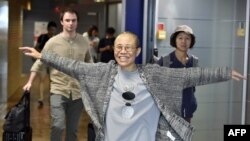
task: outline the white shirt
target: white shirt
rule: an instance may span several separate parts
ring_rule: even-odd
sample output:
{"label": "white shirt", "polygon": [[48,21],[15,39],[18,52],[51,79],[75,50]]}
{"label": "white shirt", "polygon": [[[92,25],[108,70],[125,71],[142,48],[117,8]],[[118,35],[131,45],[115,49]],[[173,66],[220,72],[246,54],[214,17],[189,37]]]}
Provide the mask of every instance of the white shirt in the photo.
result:
{"label": "white shirt", "polygon": [[[88,40],[90,52],[93,57],[96,58],[97,56],[97,49],[100,39],[97,37],[92,37],[94,38],[89,37],[88,33],[86,32],[84,32],[83,35],[84,38],[86,38],[87,42]],[[96,42],[97,47],[96,45],[96,47],[91,46],[91,42]]]}
{"label": "white shirt", "polygon": [[[106,116],[105,137],[105,141],[155,141],[155,138],[160,112],[155,103],[151,95],[147,90],[140,77],[138,71],[132,72],[123,71],[119,68],[117,76],[115,78],[115,82],[113,86],[113,90],[111,94],[111,97]],[[127,106],[125,104],[127,101],[121,95],[126,91],[130,91],[134,93],[135,97],[133,101],[129,102],[133,106],[130,106],[134,109],[134,113],[131,118],[124,118],[122,115],[122,109]]]}

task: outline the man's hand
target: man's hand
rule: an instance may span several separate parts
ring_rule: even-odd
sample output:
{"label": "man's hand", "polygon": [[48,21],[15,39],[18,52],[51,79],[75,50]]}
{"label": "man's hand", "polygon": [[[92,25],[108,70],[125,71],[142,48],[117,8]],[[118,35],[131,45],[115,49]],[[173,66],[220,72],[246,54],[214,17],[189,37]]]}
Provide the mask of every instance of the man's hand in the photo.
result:
{"label": "man's hand", "polygon": [[23,90],[26,91],[30,91],[30,89],[32,85],[32,84],[28,82],[29,83],[27,83],[23,86]]}

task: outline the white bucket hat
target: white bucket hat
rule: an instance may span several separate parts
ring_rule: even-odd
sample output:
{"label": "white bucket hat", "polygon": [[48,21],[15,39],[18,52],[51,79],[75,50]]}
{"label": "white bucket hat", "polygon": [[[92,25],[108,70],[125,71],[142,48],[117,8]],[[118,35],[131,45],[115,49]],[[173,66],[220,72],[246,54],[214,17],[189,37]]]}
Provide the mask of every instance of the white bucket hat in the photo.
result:
{"label": "white bucket hat", "polygon": [[174,32],[170,37],[170,44],[172,47],[176,47],[176,37],[180,32],[184,32],[191,35],[192,39],[192,41],[190,47],[191,49],[195,43],[195,36],[193,32],[192,28],[188,27],[190,26],[184,25],[180,25],[178,26],[177,26]]}
{"label": "white bucket hat", "polygon": [[180,25],[176,27],[175,32],[183,31],[184,32],[191,34],[193,34],[193,32],[192,28],[186,25]]}

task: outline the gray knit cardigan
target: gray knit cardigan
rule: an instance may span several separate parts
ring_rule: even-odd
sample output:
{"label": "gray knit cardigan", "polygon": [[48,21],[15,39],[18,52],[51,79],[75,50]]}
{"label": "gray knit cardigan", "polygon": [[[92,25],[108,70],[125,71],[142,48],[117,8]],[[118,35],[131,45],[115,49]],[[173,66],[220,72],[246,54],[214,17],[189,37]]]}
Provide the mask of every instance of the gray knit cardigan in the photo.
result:
{"label": "gray knit cardigan", "polygon": [[[138,65],[138,69],[140,76],[149,92],[152,96],[161,113],[158,124],[158,127],[156,135],[156,141],[170,141],[169,133],[176,138],[176,141],[191,141],[193,132],[194,132],[194,128],[179,115],[181,115],[182,89],[188,87],[207,84],[217,82],[225,81],[231,79],[231,70],[226,67],[212,69],[210,68],[187,68],[177,69],[164,67],[154,64],[149,64],[147,65]],[[96,133],[96,141],[104,141],[105,117],[112,90],[112,88],[118,68],[116,63],[113,60],[108,63],[87,63],[69,59],[47,52],[43,52],[41,61],[75,78],[80,81],[82,99],[86,110],[93,122]]]}

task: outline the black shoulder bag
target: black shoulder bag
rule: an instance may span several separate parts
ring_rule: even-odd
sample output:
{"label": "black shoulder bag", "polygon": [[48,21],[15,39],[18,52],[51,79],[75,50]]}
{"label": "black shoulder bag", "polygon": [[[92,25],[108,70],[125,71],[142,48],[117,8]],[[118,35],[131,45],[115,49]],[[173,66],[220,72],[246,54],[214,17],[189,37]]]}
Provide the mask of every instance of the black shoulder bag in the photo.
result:
{"label": "black shoulder bag", "polygon": [[22,97],[18,103],[13,107],[10,110],[5,117],[5,121],[3,126],[3,130],[9,132],[18,132],[23,131],[29,127],[30,127],[30,95],[28,91],[25,91]]}

